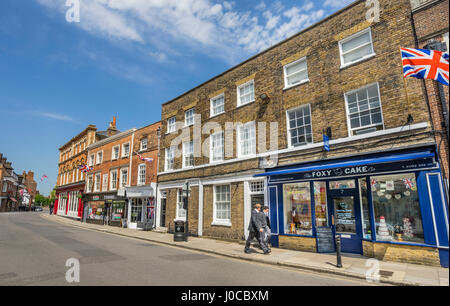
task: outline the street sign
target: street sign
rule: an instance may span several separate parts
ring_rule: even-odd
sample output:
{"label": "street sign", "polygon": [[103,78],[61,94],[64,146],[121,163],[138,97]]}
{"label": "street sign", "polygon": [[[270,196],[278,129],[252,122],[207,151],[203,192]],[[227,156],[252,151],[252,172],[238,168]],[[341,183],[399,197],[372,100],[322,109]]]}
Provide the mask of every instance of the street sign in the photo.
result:
{"label": "street sign", "polygon": [[328,136],[324,134],[323,136],[324,148],[328,153],[330,150],[329,138]]}

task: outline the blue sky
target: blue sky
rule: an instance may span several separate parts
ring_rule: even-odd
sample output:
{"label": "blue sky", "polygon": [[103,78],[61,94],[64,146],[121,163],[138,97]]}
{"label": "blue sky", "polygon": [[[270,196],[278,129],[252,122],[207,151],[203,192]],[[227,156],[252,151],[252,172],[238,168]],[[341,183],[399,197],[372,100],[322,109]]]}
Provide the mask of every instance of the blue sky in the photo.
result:
{"label": "blue sky", "polygon": [[[28,169],[34,171],[40,192],[47,195],[54,187],[57,175],[58,148],[90,124],[94,124],[101,130],[105,129],[113,116],[117,116],[117,127],[122,131],[135,127],[140,127],[160,120],[160,105],[284,39],[317,22],[348,4],[352,0],[327,0],[323,1],[295,0],[264,1],[260,0],[219,1],[211,0],[80,0],[80,23],[69,23],[66,19],[66,0],[0,0],[0,150],[13,164],[16,174]],[[44,173],[50,178],[41,183],[40,178]]]}

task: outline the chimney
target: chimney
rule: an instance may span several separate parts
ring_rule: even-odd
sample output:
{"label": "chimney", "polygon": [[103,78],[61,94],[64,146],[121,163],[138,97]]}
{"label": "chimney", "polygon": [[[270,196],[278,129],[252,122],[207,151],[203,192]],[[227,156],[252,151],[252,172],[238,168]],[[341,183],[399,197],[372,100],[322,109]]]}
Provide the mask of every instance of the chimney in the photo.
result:
{"label": "chimney", "polygon": [[116,117],[113,117],[113,122],[110,122],[109,127],[107,130],[107,136],[109,137],[114,135],[118,133],[118,130],[116,128]]}

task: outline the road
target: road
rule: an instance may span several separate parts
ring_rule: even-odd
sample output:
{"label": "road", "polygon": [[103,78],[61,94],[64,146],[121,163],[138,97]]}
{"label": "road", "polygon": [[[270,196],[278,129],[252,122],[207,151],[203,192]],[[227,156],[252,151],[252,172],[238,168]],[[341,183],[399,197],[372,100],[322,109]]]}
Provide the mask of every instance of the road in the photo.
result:
{"label": "road", "polygon": [[[44,286],[83,285],[92,286],[107,285],[184,286],[269,286],[299,286],[303,285],[328,286],[350,286],[371,285],[363,281],[331,275],[318,274],[254,263],[205,254],[104,233],[67,226],[45,220],[35,212],[26,213],[8,213],[0,214],[0,285],[40,285]],[[71,268],[66,266],[66,261],[71,258],[76,258],[80,264],[80,283],[70,283],[66,282],[66,272]]]}

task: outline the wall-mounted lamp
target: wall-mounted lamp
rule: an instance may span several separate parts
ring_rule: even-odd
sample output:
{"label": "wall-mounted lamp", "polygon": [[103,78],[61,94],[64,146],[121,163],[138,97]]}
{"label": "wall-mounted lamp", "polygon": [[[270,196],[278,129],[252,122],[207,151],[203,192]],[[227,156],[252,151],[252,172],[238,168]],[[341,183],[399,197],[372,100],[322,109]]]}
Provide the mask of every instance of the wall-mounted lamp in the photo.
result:
{"label": "wall-mounted lamp", "polygon": [[270,99],[269,95],[265,93],[264,93],[260,95],[260,98],[263,100]]}

